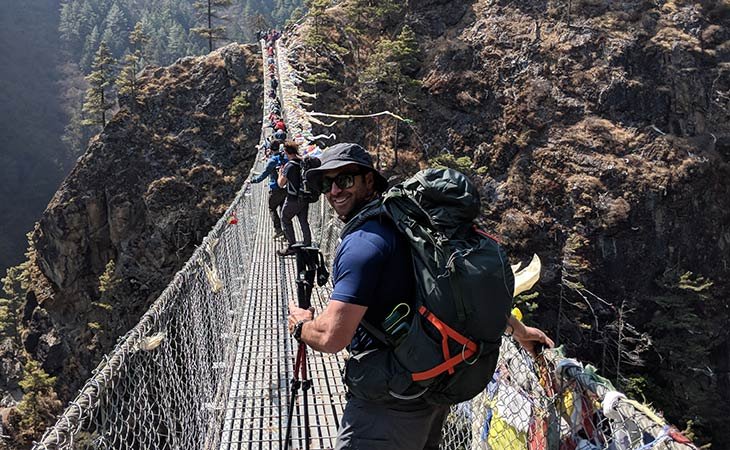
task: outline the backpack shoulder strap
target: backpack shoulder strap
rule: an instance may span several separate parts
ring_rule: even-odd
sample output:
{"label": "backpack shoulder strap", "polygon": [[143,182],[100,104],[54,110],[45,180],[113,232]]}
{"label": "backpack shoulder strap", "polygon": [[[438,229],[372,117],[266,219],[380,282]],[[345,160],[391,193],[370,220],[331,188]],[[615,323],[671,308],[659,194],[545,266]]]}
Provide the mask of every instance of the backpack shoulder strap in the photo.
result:
{"label": "backpack shoulder strap", "polygon": [[346,236],[360,227],[367,221],[385,214],[386,213],[382,206],[382,198],[377,198],[364,206],[362,210],[346,223],[340,234],[340,238],[342,239]]}
{"label": "backpack shoulder strap", "polygon": [[[298,194],[298,190],[293,187],[291,181],[288,181],[286,187],[287,193],[291,195],[296,195]],[[286,164],[290,164],[293,166],[297,167],[301,167],[300,162],[294,159],[289,159]]]}

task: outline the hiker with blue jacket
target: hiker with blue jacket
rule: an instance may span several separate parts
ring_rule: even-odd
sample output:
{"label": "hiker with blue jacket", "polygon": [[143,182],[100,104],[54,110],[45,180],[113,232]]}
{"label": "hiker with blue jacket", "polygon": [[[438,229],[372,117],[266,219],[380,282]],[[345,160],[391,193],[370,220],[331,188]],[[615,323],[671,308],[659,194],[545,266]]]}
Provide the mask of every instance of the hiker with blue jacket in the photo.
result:
{"label": "hiker with blue jacket", "polygon": [[279,211],[283,204],[286,198],[286,190],[278,186],[278,170],[287,163],[287,157],[278,151],[279,147],[278,141],[273,141],[277,144],[273,147],[267,139],[266,143],[269,143],[269,157],[264,171],[256,177],[253,178],[247,183],[254,184],[260,183],[268,177],[269,179],[268,205],[269,211],[275,232],[274,237],[276,238],[284,236]]}
{"label": "hiker with blue jacket", "polygon": [[[380,324],[403,304],[414,298],[416,289],[410,244],[391,221],[374,217],[364,221],[344,235],[334,257],[332,273],[333,287],[329,303],[315,319],[313,309],[302,309],[291,303],[288,320],[289,330],[296,339],[321,352],[337,353],[347,346],[351,356],[348,363],[385,345],[370,332],[367,324]],[[438,449],[441,438],[441,428],[450,406],[431,404],[421,397],[410,399],[391,397],[377,402],[354,394],[348,381],[347,403],[338,432],[336,450],[391,448],[406,450]],[[387,188],[387,180],[374,168],[371,157],[366,150],[357,144],[341,143],[328,148],[321,154],[321,167],[307,171],[307,180],[322,192],[340,219],[347,223],[376,203]],[[510,320],[513,336],[526,347],[538,342],[551,346],[553,342],[541,331]],[[377,378],[376,370],[370,374]]]}

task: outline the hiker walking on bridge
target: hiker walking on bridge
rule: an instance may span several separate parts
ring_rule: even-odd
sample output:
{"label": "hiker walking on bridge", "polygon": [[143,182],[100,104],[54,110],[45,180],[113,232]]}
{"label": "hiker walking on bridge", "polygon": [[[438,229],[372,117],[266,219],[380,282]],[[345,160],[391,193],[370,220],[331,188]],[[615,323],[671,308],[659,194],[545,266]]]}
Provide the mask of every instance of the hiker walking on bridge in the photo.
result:
{"label": "hiker walking on bridge", "polygon": [[269,147],[269,156],[266,167],[263,172],[249,181],[249,183],[254,184],[261,182],[268,177],[269,179],[268,206],[269,212],[272,220],[275,233],[274,237],[276,238],[284,235],[279,212],[279,208],[283,205],[286,198],[286,190],[278,186],[278,170],[288,162],[287,158],[279,152],[279,145],[277,141],[276,149]]}
{"label": "hiker walking on bridge", "polygon": [[286,191],[286,197],[282,211],[282,227],[288,243],[288,247],[277,251],[278,256],[287,256],[295,254],[295,250],[292,246],[296,243],[295,233],[292,220],[296,215],[302,231],[304,247],[311,245],[311,234],[308,219],[309,203],[299,195],[302,188],[302,174],[297,144],[290,141],[284,144],[284,151],[289,161],[279,170],[278,185]]}
{"label": "hiker walking on bridge", "polygon": [[[416,288],[409,244],[392,222],[373,217],[345,235],[334,257],[332,274],[333,290],[327,307],[315,318],[312,311],[290,305],[289,330],[295,337],[316,350],[329,353],[337,352],[348,346],[351,356],[348,362],[384,345],[362,324],[380,324],[398,305],[413,299]],[[420,398],[406,400],[394,397],[383,400],[375,401],[355,396],[349,388],[348,400],[338,433],[336,450],[364,448],[397,448],[403,450],[438,450],[441,437],[441,427],[449,409],[449,405],[433,405]],[[332,146],[323,153],[321,167],[308,170],[308,181],[319,188],[342,221],[348,222],[360,212],[378,200],[387,187],[387,180],[374,169],[370,155],[360,145],[343,143]],[[540,330],[511,323],[514,336],[529,346],[535,341],[553,345]]]}

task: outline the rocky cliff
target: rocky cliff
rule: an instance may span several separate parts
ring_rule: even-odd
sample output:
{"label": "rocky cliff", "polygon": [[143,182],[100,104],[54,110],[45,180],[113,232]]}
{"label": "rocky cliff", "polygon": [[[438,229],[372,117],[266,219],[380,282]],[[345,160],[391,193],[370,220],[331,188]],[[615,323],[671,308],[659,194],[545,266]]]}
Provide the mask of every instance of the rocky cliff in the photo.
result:
{"label": "rocky cliff", "polygon": [[[400,8],[392,2],[347,0],[298,27],[289,43],[296,64],[306,77],[302,89],[319,94],[312,108],[329,113],[372,113],[389,108],[414,121],[411,125],[384,118],[350,120],[328,128],[342,140],[360,141],[381,156],[381,164],[393,175],[402,175],[428,164],[448,164],[469,172],[482,187],[485,223],[502,237],[515,260],[536,252],[542,257],[544,266],[539,297],[518,299],[533,321],[539,323],[574,355],[591,362],[631,394],[644,397],[680,425],[692,420],[699,442],[713,441],[713,449],[730,446],[722,430],[730,424],[730,338],[727,327],[730,308],[730,230],[730,5],[720,1],[509,1],[493,0],[465,1],[415,0]],[[361,21],[361,9],[375,5],[379,20]],[[410,45],[406,25],[414,32],[418,53],[403,51]],[[316,34],[335,44],[319,44]],[[382,67],[401,67],[395,73]]]}
{"label": "rocky cliff", "polygon": [[54,388],[61,401],[71,398],[93,369],[121,335],[131,328],[194,250],[227,207],[250,172],[260,133],[263,99],[259,47],[232,44],[204,57],[185,58],[166,68],[146,68],[140,75],[140,90],[136,98],[120,98],[120,109],[99,136],[95,137],[51,201],[32,234],[30,259],[23,269],[27,282],[18,337],[24,349],[13,352],[3,346],[6,355],[2,380],[5,390],[17,394],[18,380],[24,376],[20,363],[28,359],[37,361],[44,372],[58,378]]}

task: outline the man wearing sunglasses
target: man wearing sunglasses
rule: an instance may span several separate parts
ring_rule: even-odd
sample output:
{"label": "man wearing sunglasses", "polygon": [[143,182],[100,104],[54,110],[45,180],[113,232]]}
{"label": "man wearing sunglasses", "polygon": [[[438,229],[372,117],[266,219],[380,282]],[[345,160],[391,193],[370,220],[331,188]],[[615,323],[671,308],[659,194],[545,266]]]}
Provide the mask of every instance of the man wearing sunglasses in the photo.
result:
{"label": "man wearing sunglasses", "polygon": [[[333,289],[329,304],[315,319],[312,310],[301,309],[290,303],[289,328],[293,336],[318,351],[336,353],[347,346],[352,356],[382,346],[359,322],[364,319],[371,323],[381,323],[396,306],[414,297],[415,285],[409,245],[392,223],[374,217],[343,238],[334,258],[332,271]],[[394,398],[386,403],[375,403],[348,394],[348,400],[338,433],[336,450],[364,448],[370,449],[393,448],[405,450],[438,449],[441,429],[448,407],[428,405],[422,399],[400,400]],[[387,189],[387,180],[373,168],[372,159],[365,149],[356,144],[342,143],[328,148],[321,155],[321,167],[307,171],[307,177],[312,186],[319,188],[342,221],[347,222],[373,202]]]}

